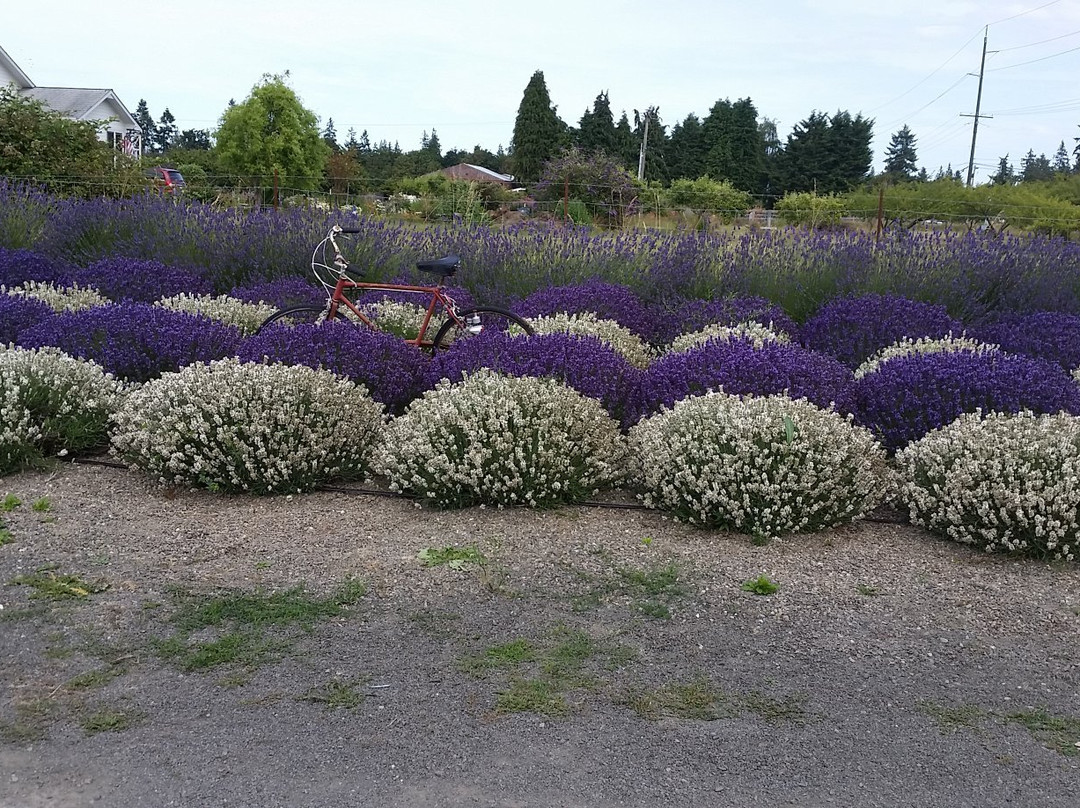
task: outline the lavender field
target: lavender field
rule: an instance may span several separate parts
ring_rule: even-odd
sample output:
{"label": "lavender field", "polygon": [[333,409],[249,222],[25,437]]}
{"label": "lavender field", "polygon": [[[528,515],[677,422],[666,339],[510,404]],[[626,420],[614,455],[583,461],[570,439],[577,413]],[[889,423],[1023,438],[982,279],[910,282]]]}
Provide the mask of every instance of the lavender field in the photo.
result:
{"label": "lavender field", "polygon": [[[418,227],[382,218],[314,210],[224,210],[152,196],[120,201],[59,199],[0,181],[0,344],[12,352],[53,351],[94,363],[125,386],[159,384],[191,367],[222,360],[307,366],[356,381],[395,423],[447,394],[444,388],[489,368],[505,378],[554,380],[616,425],[613,440],[627,443],[612,458],[645,447],[649,430],[676,428],[703,434],[726,418],[736,419],[709,439],[712,455],[692,461],[675,458],[670,477],[646,482],[639,469],[606,476],[591,465],[591,484],[632,489],[688,520],[774,535],[851,519],[898,496],[917,522],[931,523],[930,507],[905,487],[950,489],[949,464],[917,460],[919,443],[957,423],[967,430],[944,452],[965,453],[990,412],[1018,416],[1008,422],[1080,416],[1080,246],[1063,239],[988,237],[975,233],[890,233],[881,238],[847,231],[751,230],[720,234],[630,230],[611,232],[528,224],[500,229],[453,225]],[[431,359],[394,336],[344,325],[279,327],[254,335],[254,326],[274,307],[322,299],[308,275],[310,251],[333,222],[362,230],[349,246],[349,258],[368,280],[408,279],[415,261],[453,253],[464,259],[455,300],[510,307],[533,322],[538,335],[483,334]],[[1073,475],[1080,443],[1055,440],[1054,448],[1006,462],[1012,515],[984,534],[952,537],[997,549],[1028,549],[1070,558],[1077,531],[1072,488],[1053,507],[1072,508],[1072,518],[1026,513],[1028,497],[1046,499],[1053,476]],[[878,485],[831,494],[825,518],[811,501],[824,484],[806,470],[831,461],[839,444],[856,442],[868,435],[883,452]],[[751,437],[729,404],[681,420],[675,415],[693,399],[719,395],[806,403],[836,420],[823,422],[779,402]],[[63,441],[10,437],[7,467],[67,448]],[[476,424],[448,423],[442,437],[456,435],[462,452],[493,437],[469,432],[499,420],[477,414]],[[361,476],[403,464],[374,450],[352,470]],[[532,503],[540,485],[530,472],[510,484],[534,492],[505,502]],[[712,459],[751,453],[767,459],[759,465],[727,466]],[[8,400],[15,403],[16,371],[0,372]],[[748,493],[747,474],[768,477],[766,488]],[[690,478],[727,494],[684,491]],[[370,301],[376,307],[400,317],[400,301]],[[1029,490],[1035,466],[1046,472],[1042,490]],[[416,490],[416,479],[391,481],[402,490]],[[408,428],[394,426],[396,441],[407,443]],[[767,511],[763,521],[743,518],[754,509]]]}

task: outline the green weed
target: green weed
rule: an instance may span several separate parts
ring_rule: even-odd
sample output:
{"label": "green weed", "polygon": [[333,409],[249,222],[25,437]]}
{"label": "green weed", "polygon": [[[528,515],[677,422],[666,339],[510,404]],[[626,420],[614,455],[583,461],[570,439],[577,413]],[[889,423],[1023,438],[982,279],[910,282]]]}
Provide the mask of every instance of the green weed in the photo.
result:
{"label": "green weed", "polygon": [[0,502],[0,512],[10,512],[14,510],[22,504],[21,500],[12,493],[8,493]]}
{"label": "green weed", "polygon": [[747,580],[741,585],[741,589],[755,594],[761,596],[767,596],[776,593],[780,586],[763,574],[756,578]]}
{"label": "green weed", "polygon": [[354,709],[362,704],[365,698],[365,694],[358,691],[357,687],[363,685],[362,681],[349,682],[334,679],[322,685],[312,688],[302,695],[299,700],[322,704],[328,709]]}
{"label": "green weed", "polygon": [[14,542],[14,538],[8,529],[1,524],[0,525],[0,547]]}
{"label": "green weed", "polygon": [[[586,611],[599,607],[607,596],[624,596],[630,599],[632,608],[645,616],[661,619],[670,619],[672,603],[687,594],[686,588],[680,581],[680,571],[677,565],[673,562],[666,565],[649,569],[645,568],[615,567],[614,577],[602,581],[585,593],[571,598],[572,608],[576,611]],[[581,572],[581,577],[588,577]]]}
{"label": "green weed", "polygon": [[923,712],[937,722],[942,732],[953,732],[960,728],[976,729],[988,715],[987,711],[975,705],[970,704],[952,705],[945,705],[929,701],[921,701],[918,705]]}
{"label": "green weed", "polygon": [[34,501],[31,506],[32,511],[38,513],[48,513],[51,509],[51,502],[47,497],[43,497]]}
{"label": "green weed", "polygon": [[1040,743],[1047,748],[1066,756],[1080,756],[1080,719],[1072,716],[1052,714],[1045,709],[1038,709],[1012,713],[1005,716],[1006,721],[1022,726]]}
{"label": "green weed", "polygon": [[56,601],[85,598],[92,594],[103,592],[109,588],[109,584],[103,581],[87,582],[74,575],[61,575],[51,568],[43,568],[30,575],[19,576],[11,581],[9,585],[24,585],[32,588],[31,599],[40,599]]}
{"label": "green weed", "polygon": [[105,709],[83,715],[79,720],[80,725],[88,735],[96,734],[102,732],[118,732],[129,728],[144,717],[141,713],[134,711],[126,711],[110,709]]}
{"label": "green weed", "polygon": [[652,690],[632,689],[622,701],[640,716],[649,720],[671,717],[694,720],[712,720],[737,714],[729,705],[729,697],[702,676],[687,683],[671,683]]}
{"label": "green weed", "polygon": [[557,684],[547,679],[539,678],[520,679],[516,678],[511,680],[509,688],[498,694],[496,702],[496,712],[503,714],[522,712],[529,712],[552,717],[566,716],[571,710],[564,693],[558,688]]}
{"label": "green weed", "polygon": [[430,547],[423,549],[418,553],[418,557],[423,564],[430,567],[444,565],[456,570],[460,570],[471,564],[482,565],[487,560],[484,556],[475,546],[467,547],[445,546],[441,548]]}

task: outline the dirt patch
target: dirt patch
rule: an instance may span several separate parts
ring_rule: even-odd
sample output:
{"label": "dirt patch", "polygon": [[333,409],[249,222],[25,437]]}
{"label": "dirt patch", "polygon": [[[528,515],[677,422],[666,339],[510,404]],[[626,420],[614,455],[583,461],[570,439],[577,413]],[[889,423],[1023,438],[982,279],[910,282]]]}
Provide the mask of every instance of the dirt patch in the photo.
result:
{"label": "dirt patch", "polygon": [[64,464],[51,471],[5,477],[0,490],[21,502],[0,515],[12,538],[0,548],[0,630],[5,686],[0,709],[0,806],[304,806],[929,805],[933,804],[1071,806],[1080,769],[1080,569],[980,553],[904,525],[867,522],[757,547],[743,537],[703,531],[639,510],[583,507],[546,511],[430,511],[396,498],[338,491],[259,499],[159,488],[138,474],[107,467]]}

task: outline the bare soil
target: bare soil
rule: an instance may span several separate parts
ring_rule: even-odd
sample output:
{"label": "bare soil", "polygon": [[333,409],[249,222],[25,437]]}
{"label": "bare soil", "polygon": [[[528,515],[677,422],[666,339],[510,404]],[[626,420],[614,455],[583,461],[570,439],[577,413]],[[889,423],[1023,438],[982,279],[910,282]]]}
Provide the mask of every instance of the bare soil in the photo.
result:
{"label": "bare soil", "polygon": [[[0,516],[13,540],[0,547],[0,807],[319,806],[1075,806],[1080,777],[1080,568],[985,554],[885,518],[755,547],[746,537],[704,531],[634,508],[440,512],[354,489],[261,499],[161,488],[138,474],[105,466],[67,464],[4,478],[0,488],[23,503]],[[448,547],[460,562],[427,566],[418,554]],[[743,585],[762,576],[780,587],[759,595]]]}

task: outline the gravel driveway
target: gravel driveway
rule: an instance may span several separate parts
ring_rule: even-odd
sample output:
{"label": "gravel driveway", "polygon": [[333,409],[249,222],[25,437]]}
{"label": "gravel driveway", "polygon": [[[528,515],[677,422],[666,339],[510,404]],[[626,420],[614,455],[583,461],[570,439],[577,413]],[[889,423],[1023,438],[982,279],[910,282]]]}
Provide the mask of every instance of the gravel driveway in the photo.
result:
{"label": "gravel driveway", "polygon": [[260,499],[158,488],[138,474],[106,466],[61,465],[52,470],[5,477],[0,488],[22,502],[1,515],[12,541],[0,547],[0,682],[0,807],[50,806],[328,808],[366,806],[1075,806],[1080,785],[1080,567],[981,554],[884,518],[759,546],[740,536],[701,531],[634,508],[579,507],[548,511],[429,511],[406,500],[349,490]]}

